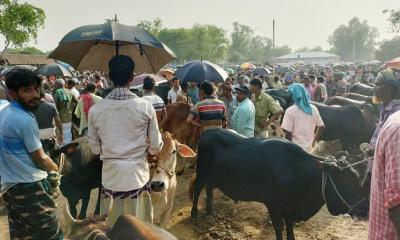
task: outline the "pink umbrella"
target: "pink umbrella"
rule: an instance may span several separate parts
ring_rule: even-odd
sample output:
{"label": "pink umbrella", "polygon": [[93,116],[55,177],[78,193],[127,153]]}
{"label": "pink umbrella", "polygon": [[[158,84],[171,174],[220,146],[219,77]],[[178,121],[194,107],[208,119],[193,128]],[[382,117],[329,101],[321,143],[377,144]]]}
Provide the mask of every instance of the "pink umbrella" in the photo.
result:
{"label": "pink umbrella", "polygon": [[143,84],[143,82],[146,77],[151,77],[155,80],[156,84],[157,85],[164,82],[167,82],[167,80],[161,76],[157,74],[142,74],[135,76],[133,80],[130,84],[130,87],[136,87],[134,88],[141,87]]}

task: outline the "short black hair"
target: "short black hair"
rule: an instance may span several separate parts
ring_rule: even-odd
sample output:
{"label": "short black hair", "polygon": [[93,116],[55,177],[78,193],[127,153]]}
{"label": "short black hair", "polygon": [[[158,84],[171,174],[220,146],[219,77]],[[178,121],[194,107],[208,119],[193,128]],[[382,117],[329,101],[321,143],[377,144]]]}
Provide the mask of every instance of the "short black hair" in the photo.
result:
{"label": "short black hair", "polygon": [[258,78],[254,78],[250,81],[250,85],[256,86],[260,89],[262,89],[262,81]]}
{"label": "short black hair", "polygon": [[132,75],[135,68],[135,64],[133,60],[129,56],[123,55],[118,55],[111,58],[111,59],[108,64],[109,66],[109,73],[111,80],[114,84],[114,86],[123,86],[127,84],[129,80]]}
{"label": "short black hair", "polygon": [[185,89],[189,87],[189,83],[187,82],[183,82],[180,84],[182,89]]}
{"label": "short black hair", "polygon": [[315,80],[315,76],[312,74],[310,74],[309,77],[309,79]]}
{"label": "short black hair", "polygon": [[148,76],[144,78],[143,83],[143,89],[148,90],[153,90],[156,83],[155,82],[154,78],[153,78],[149,76]]}
{"label": "short black hair", "polygon": [[172,81],[175,82],[173,81],[178,80],[178,81],[180,80],[176,77],[173,77]]}
{"label": "short black hair", "polygon": [[96,88],[96,85],[94,83],[90,82],[91,83],[87,83],[86,87],[86,91],[89,92],[95,92]]}
{"label": "short black hair", "polygon": [[320,76],[317,78],[317,80],[318,82],[323,83],[324,81],[324,77]]}
{"label": "short black hair", "polygon": [[24,87],[29,87],[33,85],[39,87],[41,87],[41,83],[42,79],[36,74],[33,71],[26,69],[16,67],[9,72],[5,75],[5,82],[8,89],[16,91],[21,88]]}
{"label": "short black hair", "polygon": [[279,79],[278,75],[277,77],[276,75],[274,78],[274,81],[278,81]]}
{"label": "short black hair", "polygon": [[211,83],[207,81],[206,81],[202,83],[200,87],[200,89],[204,91],[206,95],[212,95],[213,91],[213,87]]}

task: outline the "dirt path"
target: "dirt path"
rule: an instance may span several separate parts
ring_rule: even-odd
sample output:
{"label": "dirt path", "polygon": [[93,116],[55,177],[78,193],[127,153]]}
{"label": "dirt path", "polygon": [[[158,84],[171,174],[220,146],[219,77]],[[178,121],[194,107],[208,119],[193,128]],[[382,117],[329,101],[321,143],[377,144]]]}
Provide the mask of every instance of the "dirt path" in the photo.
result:
{"label": "dirt path", "polygon": [[[205,194],[203,193],[199,202],[199,221],[196,223],[190,223],[190,215],[191,203],[188,196],[188,184],[193,173],[193,170],[186,170],[182,176],[178,176],[178,187],[175,199],[173,213],[170,220],[169,226],[169,231],[176,235],[180,239],[200,239],[204,240],[215,239],[275,239],[275,235],[265,206],[261,204],[253,202],[239,202],[236,207],[236,213],[234,213],[234,202],[222,194],[218,191],[215,191],[215,204],[216,218],[207,217],[204,210]],[[295,224],[295,235],[297,240],[362,240],[367,238],[367,222],[356,222],[347,216],[341,216],[335,217],[331,216],[325,207],[320,212],[307,222]],[[4,215],[0,217],[0,240],[8,240],[8,228],[7,217]],[[93,212],[97,194],[93,191],[88,213]],[[65,199],[61,197],[57,200],[59,208],[59,215],[62,214],[62,210],[65,204]],[[64,220],[62,215],[60,217],[63,227],[64,225]]]}

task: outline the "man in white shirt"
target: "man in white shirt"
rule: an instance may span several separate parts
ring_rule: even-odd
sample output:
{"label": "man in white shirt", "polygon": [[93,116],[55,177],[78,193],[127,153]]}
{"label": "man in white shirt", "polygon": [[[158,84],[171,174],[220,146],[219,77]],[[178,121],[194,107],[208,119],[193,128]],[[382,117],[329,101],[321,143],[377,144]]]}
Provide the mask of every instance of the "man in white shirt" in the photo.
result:
{"label": "man in white shirt", "polygon": [[305,88],[302,84],[294,83],[289,86],[288,90],[292,95],[293,100],[294,104],[286,110],[282,123],[282,127],[286,133],[286,138],[302,147],[305,151],[311,152],[315,142],[319,140],[325,128],[321,117],[318,110],[314,105],[310,104],[310,100]]}
{"label": "man in white shirt", "polygon": [[164,101],[159,96],[155,94],[155,80],[151,77],[146,77],[143,81],[143,87],[144,93],[142,97],[150,102],[154,108],[156,112],[158,124],[160,125],[161,121],[167,118],[167,113]]}
{"label": "man in white shirt", "polygon": [[[100,213],[108,214],[107,223],[111,228],[120,215],[131,214],[146,222],[152,222],[153,212],[150,195],[149,182],[150,178],[149,165],[146,157],[151,158],[160,151],[163,145],[157,122],[156,112],[150,102],[138,97],[129,90],[129,83],[133,80],[134,62],[129,56],[118,55],[109,60],[109,74],[114,88],[105,98],[90,109],[88,120],[88,134],[91,151],[95,154],[100,154],[100,158],[103,162]],[[108,207],[113,197],[112,211],[108,212]]]}
{"label": "man in white shirt", "polygon": [[180,82],[178,78],[174,78],[173,81],[173,85],[172,89],[168,92],[168,98],[167,96],[168,102],[168,104],[175,103],[177,99],[178,96],[182,95],[182,91],[180,86]]}
{"label": "man in white shirt", "polygon": [[79,91],[76,88],[77,83],[78,85],[78,80],[75,78],[71,78],[73,79],[68,80],[67,88],[73,96],[77,99],[79,99],[80,95]]}

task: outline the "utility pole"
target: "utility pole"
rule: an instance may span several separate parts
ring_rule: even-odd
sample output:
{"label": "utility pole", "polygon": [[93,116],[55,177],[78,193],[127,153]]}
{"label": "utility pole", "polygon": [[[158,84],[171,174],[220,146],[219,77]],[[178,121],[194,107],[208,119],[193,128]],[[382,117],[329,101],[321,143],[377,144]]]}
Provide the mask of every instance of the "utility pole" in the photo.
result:
{"label": "utility pole", "polygon": [[353,34],[353,46],[352,51],[353,49],[352,54],[353,63],[355,63],[355,56],[356,58],[355,54],[356,56],[355,45],[355,37],[353,32],[352,36]]}
{"label": "utility pole", "polygon": [[273,76],[275,76],[275,64],[274,66],[275,62],[275,19],[273,19],[273,47],[272,60],[273,72]]}

